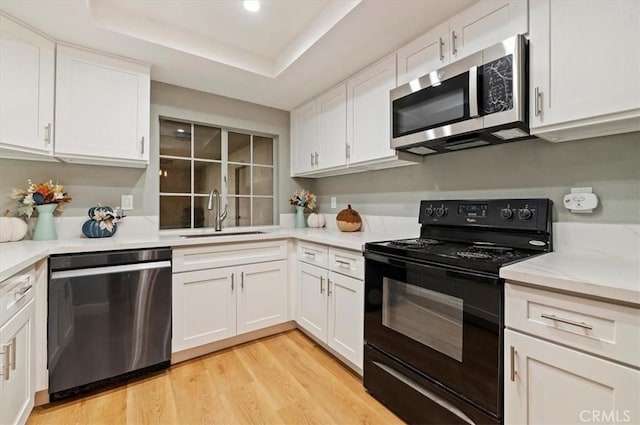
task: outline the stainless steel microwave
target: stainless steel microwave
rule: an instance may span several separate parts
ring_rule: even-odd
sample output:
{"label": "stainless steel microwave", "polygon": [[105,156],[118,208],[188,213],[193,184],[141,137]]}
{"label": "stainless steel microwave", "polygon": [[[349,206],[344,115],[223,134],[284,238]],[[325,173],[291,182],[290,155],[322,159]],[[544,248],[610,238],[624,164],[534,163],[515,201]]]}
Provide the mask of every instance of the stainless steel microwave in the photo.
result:
{"label": "stainless steel microwave", "polygon": [[457,61],[390,91],[391,111],[391,148],[424,155],[449,152],[469,148],[521,140],[532,138],[529,132],[527,93],[528,89],[527,54],[527,43],[523,35],[517,35],[500,43]]}

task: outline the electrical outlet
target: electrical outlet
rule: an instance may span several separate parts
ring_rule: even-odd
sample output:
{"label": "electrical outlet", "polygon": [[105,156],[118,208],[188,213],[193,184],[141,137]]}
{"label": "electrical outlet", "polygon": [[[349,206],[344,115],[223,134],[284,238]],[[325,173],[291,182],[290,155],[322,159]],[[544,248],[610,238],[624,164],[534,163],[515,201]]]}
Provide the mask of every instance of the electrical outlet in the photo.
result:
{"label": "electrical outlet", "polygon": [[337,201],[336,197],[331,197],[331,208],[334,209],[337,207]]}
{"label": "electrical outlet", "polygon": [[133,195],[121,195],[121,209],[124,211],[131,210],[135,209],[133,207]]}

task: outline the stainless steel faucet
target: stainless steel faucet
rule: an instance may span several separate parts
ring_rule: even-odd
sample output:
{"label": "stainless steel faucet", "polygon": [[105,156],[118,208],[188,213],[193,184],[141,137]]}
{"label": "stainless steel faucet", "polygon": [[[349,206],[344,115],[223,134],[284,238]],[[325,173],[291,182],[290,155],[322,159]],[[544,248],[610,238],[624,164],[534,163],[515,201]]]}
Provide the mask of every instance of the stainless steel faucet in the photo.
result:
{"label": "stainless steel faucet", "polygon": [[215,195],[216,201],[216,206],[214,216],[214,231],[222,231],[221,226],[222,222],[226,219],[227,215],[227,205],[225,205],[224,213],[220,214],[220,206],[221,198],[220,194],[217,189],[213,189],[209,194],[207,209],[212,211],[213,207],[213,198]]}

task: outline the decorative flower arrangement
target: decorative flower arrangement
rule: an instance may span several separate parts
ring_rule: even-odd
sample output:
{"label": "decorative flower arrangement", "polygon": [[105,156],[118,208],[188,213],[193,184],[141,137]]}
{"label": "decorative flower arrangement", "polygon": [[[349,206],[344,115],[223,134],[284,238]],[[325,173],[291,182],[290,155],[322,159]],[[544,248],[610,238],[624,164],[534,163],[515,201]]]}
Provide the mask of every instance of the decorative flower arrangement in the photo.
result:
{"label": "decorative flower arrangement", "polygon": [[64,191],[64,186],[57,184],[53,184],[52,179],[45,183],[35,184],[29,178],[28,183],[28,190],[17,189],[13,189],[11,198],[18,200],[19,206],[17,210],[19,215],[25,215],[31,217],[34,207],[40,205],[58,203],[57,211],[63,211],[63,203],[71,202],[72,198]]}
{"label": "decorative flower arrangement", "polygon": [[316,207],[316,196],[308,191],[304,189],[294,192],[292,196],[289,200],[289,204],[296,206],[304,207],[307,212],[313,211]]}

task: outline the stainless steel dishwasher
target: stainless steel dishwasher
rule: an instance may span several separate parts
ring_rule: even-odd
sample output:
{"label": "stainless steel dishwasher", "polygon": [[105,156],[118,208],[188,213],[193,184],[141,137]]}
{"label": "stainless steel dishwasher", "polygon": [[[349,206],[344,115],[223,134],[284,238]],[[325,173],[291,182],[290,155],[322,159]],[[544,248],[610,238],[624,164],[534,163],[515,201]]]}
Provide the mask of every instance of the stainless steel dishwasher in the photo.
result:
{"label": "stainless steel dishwasher", "polygon": [[48,359],[50,400],[57,400],[86,392],[110,384],[169,367],[171,348],[171,248],[132,250],[55,255],[49,258],[48,315]]}

